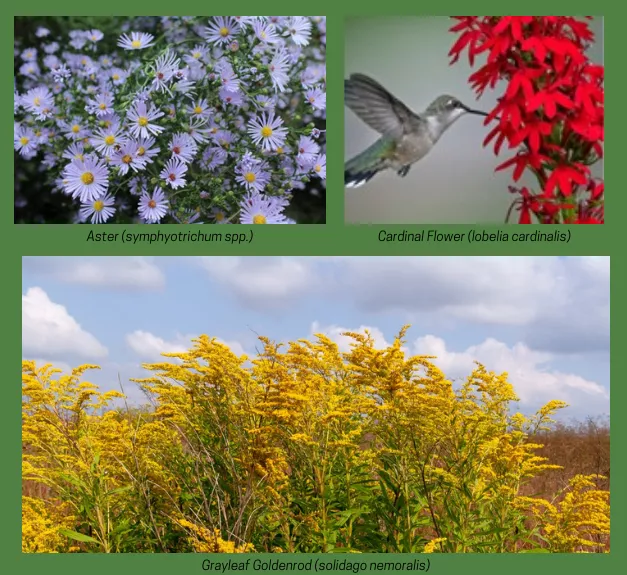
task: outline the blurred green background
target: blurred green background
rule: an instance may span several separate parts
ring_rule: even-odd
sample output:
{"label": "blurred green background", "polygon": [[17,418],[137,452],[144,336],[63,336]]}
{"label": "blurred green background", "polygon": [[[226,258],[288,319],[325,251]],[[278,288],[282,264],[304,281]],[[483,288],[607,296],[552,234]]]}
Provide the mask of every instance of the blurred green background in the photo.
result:
{"label": "blurred green background", "polygon": [[[345,190],[345,221],[351,223],[503,223],[513,197],[507,190],[512,183],[510,169],[494,173],[494,168],[514,154],[504,147],[497,158],[491,147],[483,148],[481,144],[491,128],[484,127],[479,116],[466,115],[461,118],[445,133],[432,151],[412,168],[404,179],[392,171],[382,172],[361,188]],[[421,16],[349,18],[345,24],[345,77],[357,72],[370,75],[417,113],[421,113],[439,94],[449,94],[457,97],[468,106],[490,112],[505,86],[497,84],[495,91],[487,90],[478,102],[467,81],[468,76],[482,64],[483,59],[477,59],[472,70],[465,55],[453,66],[449,66],[448,52],[458,36],[448,31],[453,21],[447,16],[422,17]],[[349,109],[345,108],[345,159],[352,157],[374,142],[379,136],[354,115]],[[597,40],[588,52],[592,62],[603,63],[603,17],[595,17],[590,24]],[[592,171],[597,176],[602,176],[602,162],[597,162]],[[522,184],[537,185],[537,181],[532,177],[520,180]]]}

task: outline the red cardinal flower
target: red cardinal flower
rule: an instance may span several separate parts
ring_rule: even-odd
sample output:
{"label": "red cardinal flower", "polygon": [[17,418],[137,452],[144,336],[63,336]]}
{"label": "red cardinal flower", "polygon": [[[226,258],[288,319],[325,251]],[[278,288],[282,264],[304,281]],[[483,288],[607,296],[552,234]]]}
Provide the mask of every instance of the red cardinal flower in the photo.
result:
{"label": "red cardinal flower", "polygon": [[542,223],[588,223],[594,220],[603,221],[603,190],[598,194],[599,182],[590,189],[591,175],[590,166],[602,157],[604,134],[604,67],[590,62],[585,51],[594,38],[588,24],[589,17],[582,19],[564,16],[506,16],[500,17],[456,16],[451,31],[459,35],[449,53],[453,65],[465,51],[472,67],[478,55],[486,54],[485,63],[469,77],[469,82],[479,97],[487,89],[494,89],[499,81],[506,80],[507,87],[485,122],[498,121],[483,142],[485,146],[494,141],[494,152],[499,155],[504,143],[517,150],[516,155],[500,164],[496,170],[514,167],[513,180],[517,182],[528,168],[539,182],[540,194],[534,194],[526,188],[519,190],[515,205],[520,213],[520,223],[530,223],[533,216]]}

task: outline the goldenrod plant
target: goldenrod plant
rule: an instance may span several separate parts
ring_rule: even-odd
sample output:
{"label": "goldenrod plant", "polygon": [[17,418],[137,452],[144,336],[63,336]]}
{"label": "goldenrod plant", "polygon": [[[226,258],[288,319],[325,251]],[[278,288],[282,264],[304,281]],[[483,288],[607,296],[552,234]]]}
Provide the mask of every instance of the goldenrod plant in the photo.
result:
{"label": "goldenrod plant", "polygon": [[453,384],[432,362],[432,357],[406,355],[403,328],[391,346],[378,350],[369,334],[348,333],[353,343],[347,354],[324,335],[282,346],[262,337],[257,357],[238,356],[216,339],[201,335],[186,353],[166,354],[165,362],[143,365],[153,376],[136,381],[150,401],[146,407],[128,406],[122,392],[103,391],[83,380],[84,372],[98,366],[84,365],[63,376],[51,366],[23,361],[23,552],[198,552],[202,553],[299,552],[481,553],[504,552],[603,552],[609,549],[609,491],[598,486],[598,476],[576,474],[556,493],[529,494],[530,481],[559,467],[540,454],[539,435],[551,428],[553,415],[567,404],[554,399],[530,417],[512,410],[517,398],[506,374],[494,374],[479,364],[462,384]]}

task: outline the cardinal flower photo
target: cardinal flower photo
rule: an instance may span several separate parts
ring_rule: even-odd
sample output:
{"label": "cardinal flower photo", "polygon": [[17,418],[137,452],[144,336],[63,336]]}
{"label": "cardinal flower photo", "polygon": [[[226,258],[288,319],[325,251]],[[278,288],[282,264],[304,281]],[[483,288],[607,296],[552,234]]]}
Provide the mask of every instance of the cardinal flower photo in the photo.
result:
{"label": "cardinal flower photo", "polygon": [[604,139],[604,82],[602,18],[559,16],[524,16],[492,17],[456,16],[452,17],[354,18],[347,21],[344,99],[346,111],[344,184],[347,221],[381,223],[536,223],[563,224],[604,223],[603,143]]}

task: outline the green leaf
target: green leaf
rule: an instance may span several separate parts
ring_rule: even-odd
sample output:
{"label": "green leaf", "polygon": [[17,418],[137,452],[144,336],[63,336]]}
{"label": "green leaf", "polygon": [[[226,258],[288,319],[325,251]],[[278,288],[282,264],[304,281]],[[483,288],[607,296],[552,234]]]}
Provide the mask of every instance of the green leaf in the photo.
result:
{"label": "green leaf", "polygon": [[61,534],[66,536],[72,539],[82,542],[90,543],[94,543],[100,545],[99,541],[91,537],[86,535],[69,529],[62,528],[58,530]]}
{"label": "green leaf", "polygon": [[547,549],[542,548],[538,548],[536,549],[520,551],[520,553],[549,553],[551,552]]}

